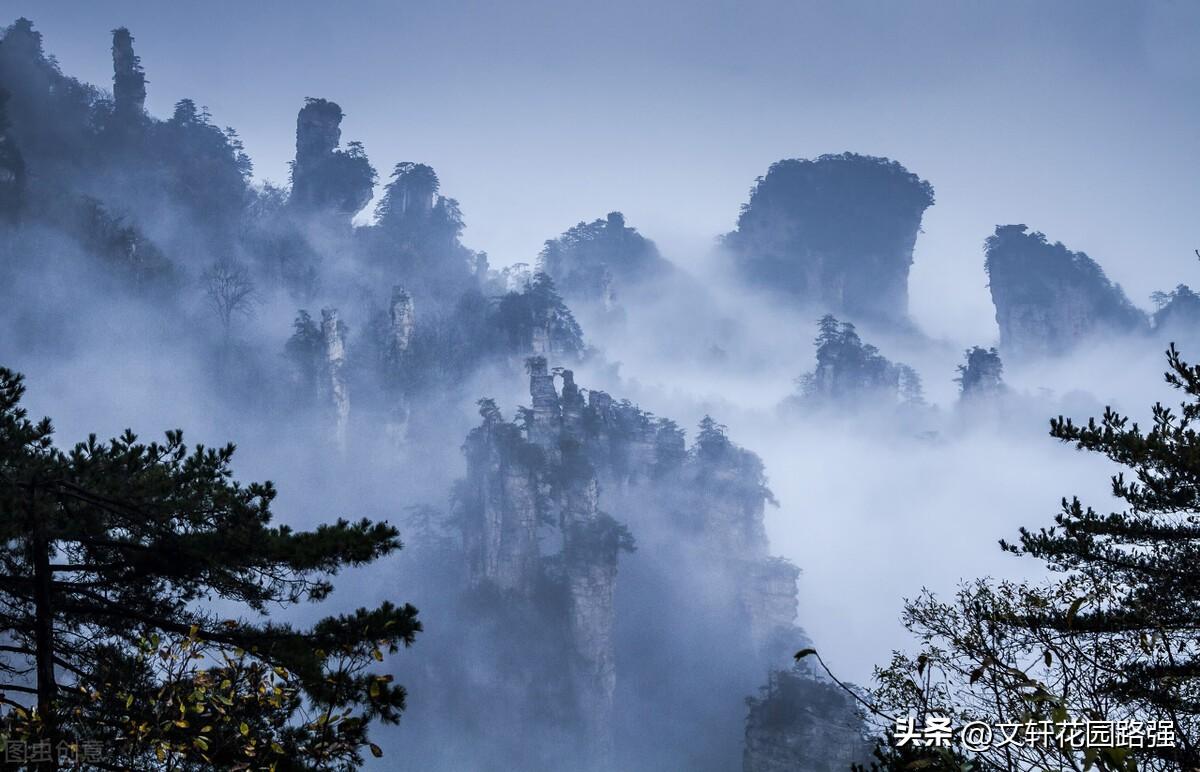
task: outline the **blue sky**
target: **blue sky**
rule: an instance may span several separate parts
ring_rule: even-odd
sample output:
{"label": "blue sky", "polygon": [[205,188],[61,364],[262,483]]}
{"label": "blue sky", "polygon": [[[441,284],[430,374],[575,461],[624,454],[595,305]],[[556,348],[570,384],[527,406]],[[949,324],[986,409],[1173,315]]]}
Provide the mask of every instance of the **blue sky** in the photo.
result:
{"label": "blue sky", "polygon": [[218,123],[238,128],[262,178],[283,182],[293,149],[295,113],[306,95],[334,99],[344,108],[343,140],[360,139],[383,175],[402,159],[429,162],[439,172],[445,193],[460,199],[468,222],[467,245],[490,252],[494,264],[533,260],[541,242],[575,223],[618,208],[675,261],[692,265],[716,235],[730,229],[753,181],[774,160],[848,150],[895,158],[934,184],[938,196],[918,244],[911,286],[914,316],[932,334],[984,343],[995,335],[980,246],[996,223],[1022,222],[1095,257],[1144,307],[1152,290],[1200,280],[1198,231],[1200,148],[1200,4],[1179,2],[732,2],[527,0],[507,3],[282,1],[178,3],[9,0],[5,22],[23,14],[33,20],[66,72],[105,86],[111,81],[108,30],[128,25],[148,74],[151,112],[165,116],[182,96],[207,105]]}

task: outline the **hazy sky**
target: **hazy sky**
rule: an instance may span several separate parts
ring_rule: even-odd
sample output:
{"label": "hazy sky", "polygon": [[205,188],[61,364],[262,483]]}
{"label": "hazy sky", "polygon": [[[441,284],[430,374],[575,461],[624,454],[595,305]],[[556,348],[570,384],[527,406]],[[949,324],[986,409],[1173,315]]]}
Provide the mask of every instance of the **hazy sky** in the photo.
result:
{"label": "hazy sky", "polygon": [[776,159],[850,150],[895,158],[935,185],[938,203],[928,212],[912,278],[913,312],[933,334],[983,343],[996,335],[982,269],[981,243],[996,223],[1023,222],[1095,257],[1144,307],[1152,290],[1200,280],[1200,266],[1190,252],[1200,241],[1193,219],[1200,208],[1200,45],[1200,4],[1188,2],[692,2],[532,0],[505,3],[284,1],[175,3],[9,0],[4,15],[32,17],[66,72],[107,87],[111,76],[108,30],[130,26],[149,78],[149,108],[162,117],[181,96],[208,106],[217,122],[239,130],[262,178],[283,182],[294,145],[295,114],[305,96],[330,97],[345,109],[343,140],[360,139],[384,177],[397,160],[425,161],[436,167],[446,194],[460,199],[468,222],[467,244],[490,253],[494,264],[533,260],[542,241],[575,223],[618,208],[673,259],[686,265],[732,224],[752,182]]}

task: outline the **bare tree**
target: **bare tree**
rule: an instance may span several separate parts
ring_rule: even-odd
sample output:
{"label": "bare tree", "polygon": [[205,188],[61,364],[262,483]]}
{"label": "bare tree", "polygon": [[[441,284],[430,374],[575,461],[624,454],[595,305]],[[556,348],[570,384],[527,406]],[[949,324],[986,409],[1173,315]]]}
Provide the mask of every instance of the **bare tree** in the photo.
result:
{"label": "bare tree", "polygon": [[214,262],[201,276],[201,282],[210,307],[219,318],[225,337],[229,337],[234,315],[241,315],[248,318],[253,316],[258,300],[257,292],[248,270],[243,264],[228,258],[223,258]]}

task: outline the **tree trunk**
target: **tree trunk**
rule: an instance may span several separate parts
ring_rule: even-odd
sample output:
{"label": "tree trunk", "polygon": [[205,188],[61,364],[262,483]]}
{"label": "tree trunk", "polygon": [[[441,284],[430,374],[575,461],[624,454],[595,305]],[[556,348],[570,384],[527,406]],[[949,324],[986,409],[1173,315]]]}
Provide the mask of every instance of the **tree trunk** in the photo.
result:
{"label": "tree trunk", "polygon": [[51,590],[52,576],[50,565],[50,541],[46,532],[46,523],[34,510],[30,513],[35,518],[33,539],[31,546],[34,575],[35,637],[37,689],[37,708],[44,727],[43,741],[51,742],[53,761],[41,768],[57,770],[57,724],[54,712],[57,687],[55,675],[54,658],[53,616]]}

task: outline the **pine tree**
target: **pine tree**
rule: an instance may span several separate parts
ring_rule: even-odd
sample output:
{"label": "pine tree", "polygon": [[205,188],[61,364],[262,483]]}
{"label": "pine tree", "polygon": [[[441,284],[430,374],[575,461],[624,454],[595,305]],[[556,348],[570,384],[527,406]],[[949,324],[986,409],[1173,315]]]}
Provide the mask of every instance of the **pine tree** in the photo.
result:
{"label": "pine tree", "polygon": [[93,436],[66,451],[55,448],[50,420],[32,423],[20,403],[24,390],[21,376],[0,367],[0,631],[0,701],[9,725],[8,738],[65,744],[85,740],[103,743],[112,769],[213,768],[354,769],[361,762],[360,749],[371,746],[366,732],[372,721],[396,722],[404,707],[405,691],[373,666],[388,653],[411,643],[420,628],[414,607],[388,604],[323,619],[306,630],[269,619],[268,608],[325,599],[333,589],[331,578],[342,568],[369,563],[400,548],[396,530],[386,523],[338,521],[304,533],[271,522],[275,488],[268,482],[243,485],[232,479],[233,446],[187,449],[181,431],[168,432],[164,443],[143,444],[130,432],[103,444]]}
{"label": "pine tree", "polygon": [[[1051,436],[1085,451],[1101,454],[1125,469],[1111,479],[1112,495],[1125,504],[1123,510],[1102,514],[1075,498],[1065,499],[1052,527],[1020,530],[1019,544],[1000,543],[1009,552],[1041,559],[1056,575],[1047,581],[1017,583],[980,580],[965,584],[952,601],[940,601],[927,591],[905,604],[903,623],[922,644],[917,658],[896,654],[889,666],[876,671],[875,705],[896,715],[940,715],[953,717],[957,723],[1050,722],[1057,731],[1068,732],[1088,722],[1123,722],[1141,740],[1083,746],[1059,743],[1007,745],[971,754],[972,768],[1006,770],[1074,768],[1125,772],[1200,768],[1200,435],[1200,366],[1188,365],[1173,345],[1168,350],[1167,383],[1187,396],[1177,411],[1155,403],[1148,430],[1112,409],[1082,425],[1061,417],[1051,420]],[[881,769],[905,769],[902,756],[884,754]]]}
{"label": "pine tree", "polygon": [[1082,575],[1096,585],[1114,588],[1110,599],[1084,598],[1066,610],[1052,610],[1027,621],[1053,627],[1075,636],[1138,636],[1141,643],[1106,679],[1102,689],[1120,702],[1172,720],[1181,731],[1178,756],[1164,749],[1162,753],[1192,769],[1200,762],[1199,737],[1194,734],[1200,713],[1200,433],[1200,367],[1187,364],[1172,343],[1168,351],[1167,383],[1188,397],[1177,412],[1157,402],[1152,409],[1152,427],[1147,431],[1109,407],[1099,422],[1092,418],[1084,427],[1060,416],[1051,422],[1051,436],[1084,450],[1101,454],[1129,469],[1112,477],[1112,494],[1129,505],[1126,510],[1102,515],[1076,498],[1064,502],[1053,527],[1033,531],[1021,529],[1020,545],[1003,544],[1010,552],[1035,556],[1058,570]]}

